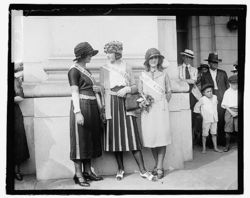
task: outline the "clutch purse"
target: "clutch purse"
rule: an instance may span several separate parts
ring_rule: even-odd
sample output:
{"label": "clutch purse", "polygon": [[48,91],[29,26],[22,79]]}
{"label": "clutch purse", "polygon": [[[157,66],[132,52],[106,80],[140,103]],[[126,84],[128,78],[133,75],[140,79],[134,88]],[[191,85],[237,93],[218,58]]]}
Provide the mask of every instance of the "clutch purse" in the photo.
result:
{"label": "clutch purse", "polygon": [[126,111],[133,111],[140,108],[139,105],[140,104],[136,101],[140,98],[140,94],[138,92],[136,93],[130,94],[130,93],[126,95],[125,101],[125,105]]}

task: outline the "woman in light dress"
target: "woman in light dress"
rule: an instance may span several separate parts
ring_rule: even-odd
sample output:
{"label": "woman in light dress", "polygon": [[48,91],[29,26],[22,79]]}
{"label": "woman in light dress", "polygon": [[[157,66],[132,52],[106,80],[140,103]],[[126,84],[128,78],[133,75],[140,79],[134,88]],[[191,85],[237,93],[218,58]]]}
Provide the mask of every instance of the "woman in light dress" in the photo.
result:
{"label": "woman in light dress", "polygon": [[169,115],[169,111],[168,104],[170,100],[171,96],[171,87],[169,78],[166,72],[162,66],[164,56],[161,55],[159,50],[155,48],[151,48],[146,51],[144,66],[145,64],[145,71],[140,75],[139,82],[139,92],[145,95],[149,95],[153,97],[154,101],[148,112],[143,110],[141,115],[142,135],[142,143],[144,147],[151,148],[153,156],[155,161],[155,165],[152,173],[160,179],[164,177],[164,171],[163,164],[166,152],[166,146],[171,144],[171,137]]}

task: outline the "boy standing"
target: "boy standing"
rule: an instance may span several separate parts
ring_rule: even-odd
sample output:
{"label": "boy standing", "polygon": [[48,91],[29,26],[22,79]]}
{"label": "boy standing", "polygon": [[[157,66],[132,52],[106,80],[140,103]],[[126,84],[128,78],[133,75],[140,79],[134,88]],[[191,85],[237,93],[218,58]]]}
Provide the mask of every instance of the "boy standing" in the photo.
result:
{"label": "boy standing", "polygon": [[227,89],[223,97],[223,98],[221,106],[222,108],[226,109],[225,116],[225,126],[224,128],[226,136],[226,145],[224,149],[224,152],[228,152],[230,148],[230,137],[232,132],[238,132],[238,83],[238,79],[237,75],[233,75],[229,77],[229,80],[230,88]]}
{"label": "boy standing", "polygon": [[222,152],[221,150],[217,148],[217,127],[218,117],[217,106],[218,102],[217,97],[216,95],[213,95],[213,87],[215,87],[211,84],[206,84],[202,86],[201,90],[203,94],[203,95],[196,104],[194,108],[194,112],[196,113],[200,113],[201,114],[203,119],[202,126],[202,142],[203,148],[202,153],[206,153],[206,140],[210,129],[210,133],[212,136],[212,140],[215,152]]}

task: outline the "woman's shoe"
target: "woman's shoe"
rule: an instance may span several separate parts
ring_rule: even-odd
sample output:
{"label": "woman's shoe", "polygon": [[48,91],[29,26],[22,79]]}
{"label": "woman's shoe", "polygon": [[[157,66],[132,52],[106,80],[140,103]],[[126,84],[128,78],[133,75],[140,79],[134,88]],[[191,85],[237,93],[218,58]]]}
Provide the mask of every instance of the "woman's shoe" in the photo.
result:
{"label": "woman's shoe", "polygon": [[157,176],[157,168],[155,166],[151,172],[154,176]]}
{"label": "woman's shoe", "polygon": [[162,179],[164,176],[164,170],[162,169],[157,169],[157,177],[158,179]]}
{"label": "woman's shoe", "polygon": [[223,150],[224,152],[228,152],[230,149],[229,145],[228,147],[227,145]]}
{"label": "woman's shoe", "polygon": [[94,181],[98,181],[103,180],[103,177],[99,176],[98,177],[95,173],[91,172],[91,174],[87,173],[88,172],[83,172],[83,176],[84,176],[86,180]]}
{"label": "woman's shoe", "polygon": [[118,180],[122,180],[124,176],[124,170],[119,170],[116,175],[116,179]]}
{"label": "woman's shoe", "polygon": [[24,180],[23,179],[23,175],[19,172],[17,173],[15,173],[15,179],[16,179],[20,181]]}
{"label": "woman's shoe", "polygon": [[147,171],[145,173],[141,173],[140,171],[140,176],[143,178],[147,179],[151,181],[157,181],[157,177],[153,175],[153,174]]}
{"label": "woman's shoe", "polygon": [[85,187],[89,187],[90,185],[86,180],[84,177],[78,177],[75,175],[74,175],[73,179],[75,183],[75,184],[79,184],[81,186]]}

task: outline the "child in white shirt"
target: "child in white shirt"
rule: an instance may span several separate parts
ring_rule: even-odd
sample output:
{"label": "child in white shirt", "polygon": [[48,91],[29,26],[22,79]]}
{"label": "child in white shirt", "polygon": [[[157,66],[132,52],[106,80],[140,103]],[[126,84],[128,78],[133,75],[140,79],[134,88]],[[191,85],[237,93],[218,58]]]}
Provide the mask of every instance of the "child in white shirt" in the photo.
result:
{"label": "child in white shirt", "polygon": [[224,129],[226,136],[226,145],[224,149],[224,153],[225,152],[229,151],[230,147],[230,137],[232,132],[238,132],[238,83],[238,79],[237,75],[234,75],[230,76],[228,80],[229,80],[230,88],[227,89],[224,94],[221,106],[222,108],[226,109],[225,116],[225,125]]}
{"label": "child in white shirt", "polygon": [[201,89],[203,95],[196,104],[194,108],[194,112],[196,113],[200,113],[201,114],[203,119],[202,126],[202,142],[203,148],[202,153],[206,153],[206,140],[210,129],[210,133],[212,136],[212,140],[215,152],[222,152],[217,146],[217,124],[218,120],[217,103],[218,105],[217,96],[213,94],[213,85],[211,84],[205,84]]}

